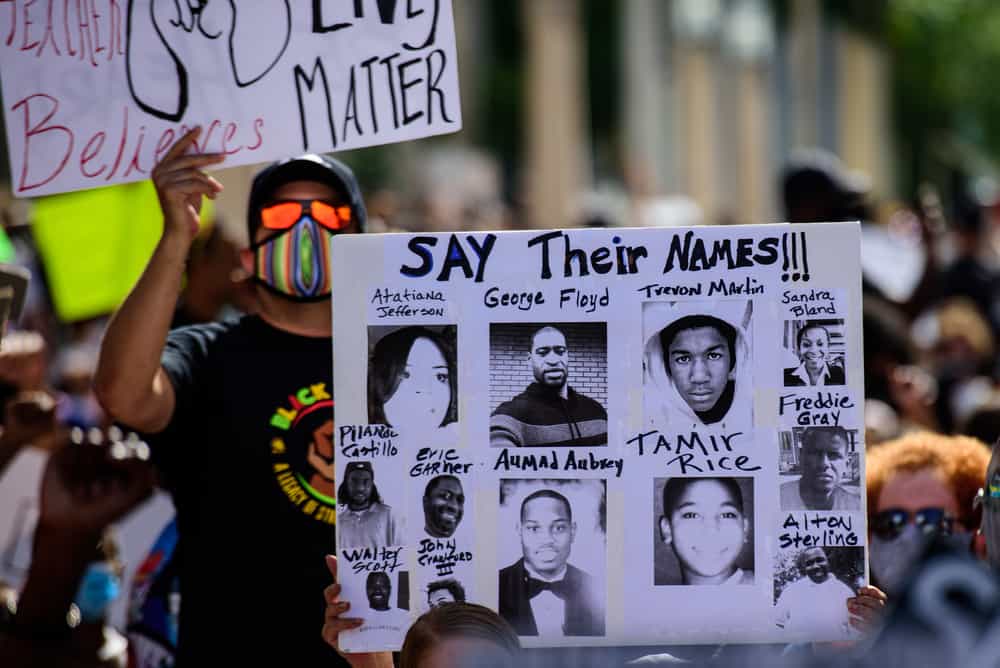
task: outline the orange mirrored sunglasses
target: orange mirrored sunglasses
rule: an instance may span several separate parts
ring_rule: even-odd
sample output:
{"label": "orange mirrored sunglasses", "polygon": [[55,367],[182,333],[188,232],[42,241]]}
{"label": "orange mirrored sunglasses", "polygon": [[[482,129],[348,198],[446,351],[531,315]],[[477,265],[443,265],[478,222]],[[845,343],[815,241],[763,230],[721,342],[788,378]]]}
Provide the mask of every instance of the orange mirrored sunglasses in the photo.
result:
{"label": "orange mirrored sunglasses", "polygon": [[301,200],[297,199],[289,199],[268,204],[261,209],[261,220],[264,228],[272,230],[284,230],[290,228],[304,216],[308,215],[319,224],[332,231],[339,231],[348,227],[352,220],[352,211],[350,206],[344,205],[337,205],[333,203],[316,199]]}

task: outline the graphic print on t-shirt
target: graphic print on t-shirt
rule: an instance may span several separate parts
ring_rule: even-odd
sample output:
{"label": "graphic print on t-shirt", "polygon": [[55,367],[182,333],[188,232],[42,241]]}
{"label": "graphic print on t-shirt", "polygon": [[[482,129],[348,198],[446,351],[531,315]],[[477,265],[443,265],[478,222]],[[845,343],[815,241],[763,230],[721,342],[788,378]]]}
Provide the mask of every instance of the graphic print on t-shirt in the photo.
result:
{"label": "graphic print on t-shirt", "polygon": [[334,478],[333,423],[332,416],[334,403],[325,383],[316,383],[299,389],[288,396],[285,404],[276,408],[270,419],[270,425],[273,430],[270,446],[274,476],[281,489],[290,501],[305,514],[321,522],[335,525],[336,490]]}

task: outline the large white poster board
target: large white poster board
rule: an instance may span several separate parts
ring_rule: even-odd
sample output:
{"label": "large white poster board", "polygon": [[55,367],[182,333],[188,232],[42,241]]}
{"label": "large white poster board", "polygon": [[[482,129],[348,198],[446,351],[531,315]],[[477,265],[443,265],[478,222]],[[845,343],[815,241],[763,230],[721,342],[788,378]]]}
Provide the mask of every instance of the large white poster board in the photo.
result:
{"label": "large white poster board", "polygon": [[35,196],[145,179],[172,143],[188,129],[201,124],[200,151],[226,153],[226,167],[259,162],[301,153],[340,150],[395,142],[460,130],[461,118],[451,0],[256,0],[252,2],[167,0],[10,0],[0,3],[0,68],[14,196]]}
{"label": "large white poster board", "polygon": [[338,559],[345,596],[366,625],[340,638],[351,649],[398,648],[410,621],[436,602],[461,598],[495,608],[512,623],[528,646],[764,642],[850,639],[846,599],[866,578],[860,253],[857,223],[419,235],[339,236],[333,240]]}

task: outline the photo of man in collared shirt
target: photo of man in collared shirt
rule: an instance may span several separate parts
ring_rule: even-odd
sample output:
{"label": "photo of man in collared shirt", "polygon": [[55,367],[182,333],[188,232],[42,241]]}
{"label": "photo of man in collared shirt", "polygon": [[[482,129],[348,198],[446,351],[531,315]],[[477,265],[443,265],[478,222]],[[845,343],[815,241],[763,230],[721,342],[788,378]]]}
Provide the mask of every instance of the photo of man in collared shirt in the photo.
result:
{"label": "photo of man in collared shirt", "polygon": [[391,507],[383,502],[374,481],[374,471],[370,461],[352,461],[346,465],[344,478],[338,489],[337,526],[340,548],[354,548],[365,547],[378,548],[399,545],[403,535],[397,529],[397,522]]}
{"label": "photo of man in collared shirt", "polygon": [[521,540],[522,558],[499,572],[499,612],[521,636],[586,636],[603,635],[605,627],[603,600],[593,576],[568,563],[577,532],[570,502],[563,494],[551,489],[542,489],[527,495],[521,503],[518,530]]}
{"label": "photo of man in collared shirt", "polygon": [[801,445],[797,464],[801,474],[798,480],[783,482],[780,487],[780,505],[782,510],[860,510],[860,493],[845,485],[845,479],[852,465],[849,431],[842,427],[808,427],[802,430],[799,439]]}

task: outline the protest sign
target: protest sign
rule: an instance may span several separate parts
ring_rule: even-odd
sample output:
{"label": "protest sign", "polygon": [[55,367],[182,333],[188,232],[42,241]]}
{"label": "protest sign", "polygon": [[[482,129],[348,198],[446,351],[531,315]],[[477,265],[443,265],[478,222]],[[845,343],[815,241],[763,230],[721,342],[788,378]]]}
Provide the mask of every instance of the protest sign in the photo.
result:
{"label": "protest sign", "polygon": [[226,167],[261,162],[292,154],[359,148],[457,131],[461,127],[452,7],[448,0],[375,0],[294,2],[290,0],[173,2],[169,0],[90,0],[84,3],[49,0],[10,0],[0,3],[0,65],[14,195],[35,196],[144,179],[178,137],[196,124],[203,127],[197,150],[226,153]]}
{"label": "protest sign", "polygon": [[[56,314],[62,322],[73,322],[111,313],[122,303],[144,270],[162,233],[162,216],[155,189],[150,181],[90,191],[68,193],[41,198],[34,202],[32,214],[32,233],[46,270],[46,278]],[[215,210],[213,202],[205,198],[201,211],[202,226],[212,221]],[[78,261],[85,256],[86,262]]]}
{"label": "protest sign", "polygon": [[[341,646],[355,650],[400,647],[406,622],[441,600],[472,600],[500,611],[529,646],[768,642],[852,638],[845,601],[866,578],[861,292],[858,224],[831,224],[406,235],[342,235],[332,241],[338,557],[344,593],[367,625],[341,636]],[[402,577],[409,595],[404,605],[395,592]]]}

